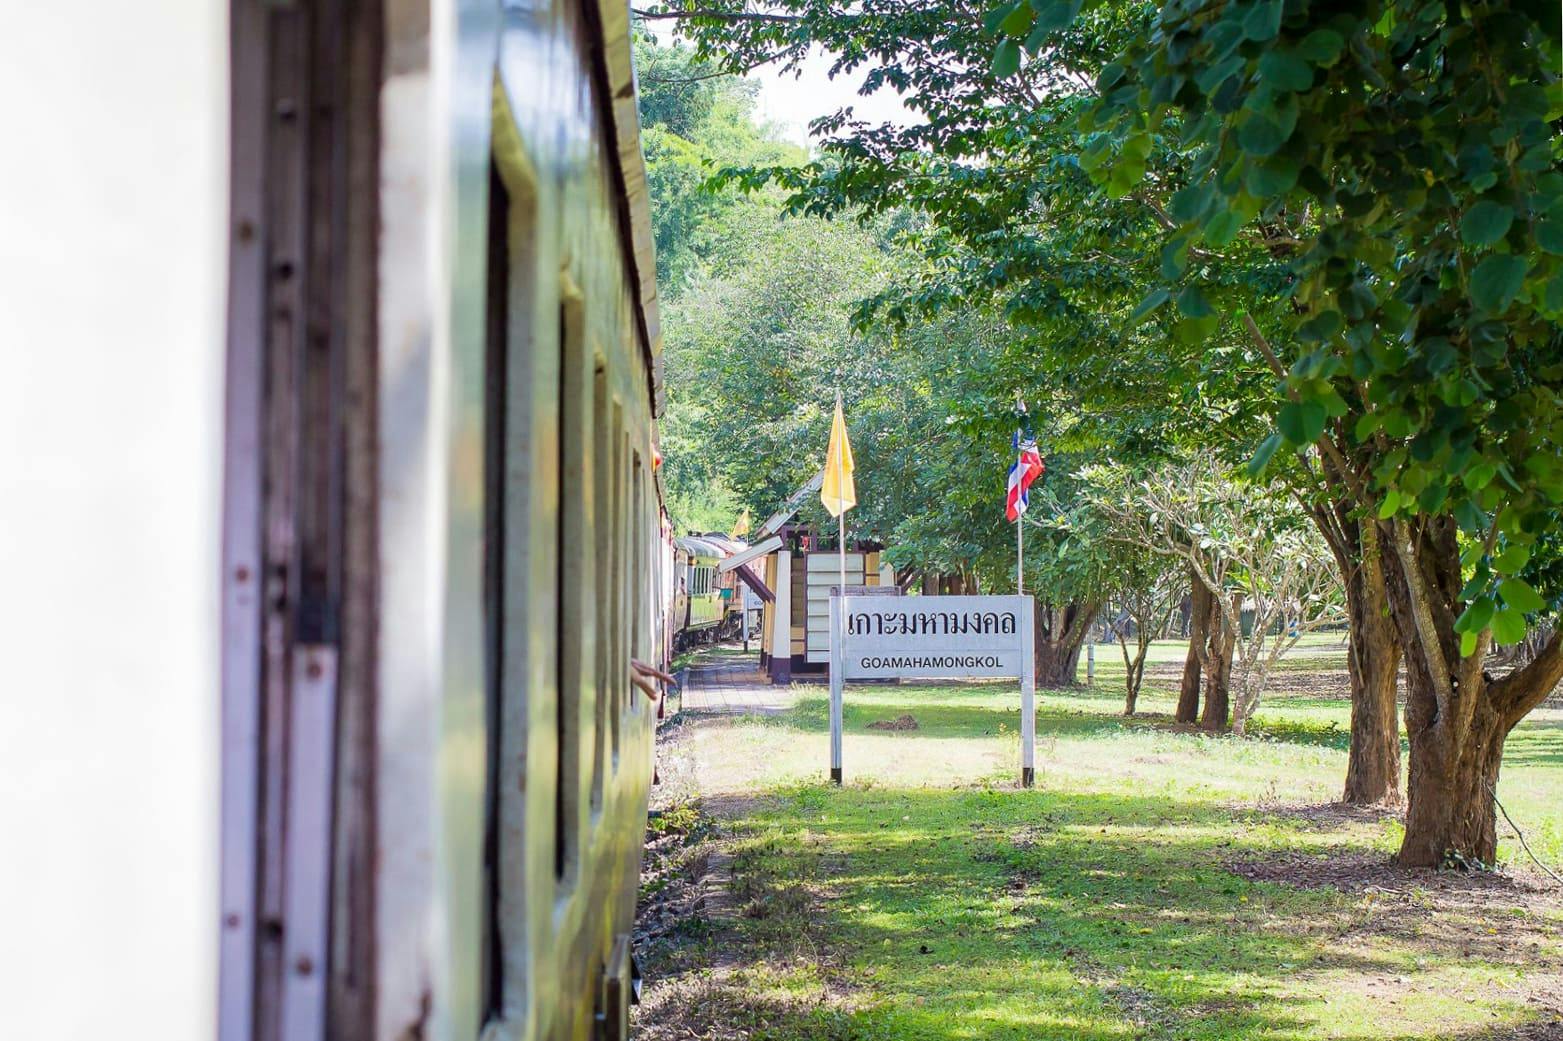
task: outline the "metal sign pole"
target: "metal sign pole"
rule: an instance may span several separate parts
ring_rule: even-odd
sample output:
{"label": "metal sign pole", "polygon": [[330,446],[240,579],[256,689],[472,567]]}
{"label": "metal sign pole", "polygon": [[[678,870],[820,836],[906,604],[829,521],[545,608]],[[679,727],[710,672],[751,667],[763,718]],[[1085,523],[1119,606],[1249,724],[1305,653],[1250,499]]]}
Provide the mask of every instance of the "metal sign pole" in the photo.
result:
{"label": "metal sign pole", "polygon": [[1034,654],[1034,603],[1030,597],[1022,597],[1021,652],[1021,783],[1024,788],[1033,788],[1035,781],[1034,757],[1035,751],[1035,712],[1034,707],[1035,685]]}
{"label": "metal sign pole", "polygon": [[[844,621],[845,614],[844,595],[837,595],[830,600],[830,620],[832,637],[830,647],[829,679],[830,687],[830,776],[832,783],[839,786],[842,782],[842,703],[845,655],[843,646],[845,630]],[[844,594],[844,586],[840,592]]]}

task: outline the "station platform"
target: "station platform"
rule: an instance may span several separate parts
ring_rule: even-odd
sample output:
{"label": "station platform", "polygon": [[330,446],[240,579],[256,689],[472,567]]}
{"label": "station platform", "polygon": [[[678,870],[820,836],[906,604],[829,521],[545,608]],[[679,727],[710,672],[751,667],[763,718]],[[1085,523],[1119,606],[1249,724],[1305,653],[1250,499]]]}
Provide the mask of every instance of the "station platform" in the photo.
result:
{"label": "station platform", "polygon": [[692,714],[776,714],[789,710],[796,701],[796,694],[791,687],[771,685],[755,656],[723,657],[693,665],[688,669],[683,688],[681,710]]}

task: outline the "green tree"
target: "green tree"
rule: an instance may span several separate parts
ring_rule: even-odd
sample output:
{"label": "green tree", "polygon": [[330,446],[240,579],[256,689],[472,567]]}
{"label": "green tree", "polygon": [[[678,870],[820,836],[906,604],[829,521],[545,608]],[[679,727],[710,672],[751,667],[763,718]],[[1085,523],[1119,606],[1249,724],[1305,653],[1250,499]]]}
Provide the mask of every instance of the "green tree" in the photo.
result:
{"label": "green tree", "polygon": [[[1282,446],[1297,450],[1325,489],[1337,519],[1374,544],[1407,673],[1411,765],[1403,864],[1491,863],[1496,841],[1493,799],[1505,737],[1563,678],[1563,644],[1556,635],[1528,666],[1496,679],[1482,668],[1489,645],[1523,640],[1529,623],[1552,610],[1532,583],[1563,500],[1563,182],[1556,123],[1562,109],[1556,8],[1522,3],[1369,2],[1349,9],[1313,2],[1175,0],[1162,7],[1098,77],[1083,162],[1114,195],[1139,191],[1150,151],[1172,148],[1188,162],[1187,184],[1172,197],[1164,255],[1169,283],[1147,302],[1157,306],[1178,286],[1200,290],[1205,257],[1225,251],[1242,228],[1272,224],[1286,229],[1275,255],[1286,264],[1292,307],[1276,330],[1245,322],[1255,348],[1271,363],[1287,397],[1253,467],[1262,470]],[[1008,37],[994,60],[1002,70],[1017,61],[1022,38],[1033,53],[1051,45],[1048,24],[1072,22],[1075,6],[1045,0],[1007,5],[993,15]]]}

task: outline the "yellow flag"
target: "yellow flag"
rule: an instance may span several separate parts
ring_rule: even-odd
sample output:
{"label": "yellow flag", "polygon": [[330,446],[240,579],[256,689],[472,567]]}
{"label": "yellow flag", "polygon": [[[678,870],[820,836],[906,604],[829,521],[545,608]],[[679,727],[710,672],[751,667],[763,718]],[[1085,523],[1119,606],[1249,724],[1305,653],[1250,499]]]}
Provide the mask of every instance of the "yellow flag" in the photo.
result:
{"label": "yellow flag", "polygon": [[827,511],[833,516],[838,516],[857,504],[853,475],[854,467],[853,455],[847,435],[841,401],[838,393],[835,407],[821,490],[821,499]]}
{"label": "yellow flag", "polygon": [[749,509],[745,508],[740,515],[735,523],[731,533],[735,537],[740,537],[747,534],[750,530],[752,521]]}

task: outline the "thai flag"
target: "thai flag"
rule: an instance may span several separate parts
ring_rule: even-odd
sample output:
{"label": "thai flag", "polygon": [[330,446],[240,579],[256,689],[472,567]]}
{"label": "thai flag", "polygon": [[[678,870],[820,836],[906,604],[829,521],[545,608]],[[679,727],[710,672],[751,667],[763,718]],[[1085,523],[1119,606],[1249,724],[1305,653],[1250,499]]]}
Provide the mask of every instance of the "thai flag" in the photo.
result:
{"label": "thai flag", "polygon": [[1031,484],[1044,473],[1045,467],[1034,439],[1028,438],[1022,439],[1022,433],[1018,428],[1013,437],[1012,446],[1016,454],[1016,461],[1009,470],[1006,503],[1006,517],[1009,522],[1016,522],[1029,506],[1028,490]]}

